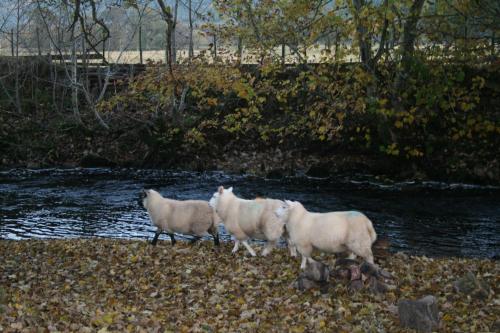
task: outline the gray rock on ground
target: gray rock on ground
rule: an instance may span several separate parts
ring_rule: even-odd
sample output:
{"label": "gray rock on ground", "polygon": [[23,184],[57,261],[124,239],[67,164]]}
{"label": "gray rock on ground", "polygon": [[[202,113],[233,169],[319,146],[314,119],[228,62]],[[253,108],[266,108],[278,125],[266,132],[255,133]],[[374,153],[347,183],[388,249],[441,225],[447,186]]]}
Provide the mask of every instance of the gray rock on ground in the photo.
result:
{"label": "gray rock on ground", "polygon": [[315,262],[309,263],[307,264],[304,273],[307,278],[317,282],[329,282],[330,272],[329,266],[318,261],[313,261]]}
{"label": "gray rock on ground", "polygon": [[439,328],[439,320],[437,300],[434,296],[429,295],[417,300],[400,300],[398,303],[398,313],[401,326],[414,329],[420,332],[431,332]]}
{"label": "gray rock on ground", "polygon": [[317,261],[316,262],[308,263],[306,267],[305,271],[300,274],[295,283],[296,288],[302,291],[314,288],[314,289],[318,289],[324,292],[328,292],[328,283],[330,275],[330,271],[329,266]]}
{"label": "gray rock on ground", "polygon": [[473,273],[469,271],[463,276],[453,284],[455,291],[469,295],[476,299],[483,300],[487,299],[489,295],[490,289],[487,283],[482,280],[478,279]]}

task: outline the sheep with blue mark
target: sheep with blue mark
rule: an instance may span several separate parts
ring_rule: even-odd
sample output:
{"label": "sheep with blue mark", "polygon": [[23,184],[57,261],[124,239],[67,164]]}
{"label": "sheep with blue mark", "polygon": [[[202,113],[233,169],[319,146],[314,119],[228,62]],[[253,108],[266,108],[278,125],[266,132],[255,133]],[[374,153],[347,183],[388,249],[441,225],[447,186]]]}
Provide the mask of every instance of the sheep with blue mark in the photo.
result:
{"label": "sheep with blue mark", "polygon": [[318,213],[308,212],[300,202],[284,200],[286,201],[275,211],[276,216],[284,222],[291,241],[298,251],[302,256],[301,269],[306,269],[306,262],[314,262],[311,256],[313,248],[324,252],[335,253],[349,251],[351,260],[358,255],[364,259],[369,263],[373,265],[374,261],[371,248],[377,237],[371,221],[362,213],[354,211],[340,212]]}

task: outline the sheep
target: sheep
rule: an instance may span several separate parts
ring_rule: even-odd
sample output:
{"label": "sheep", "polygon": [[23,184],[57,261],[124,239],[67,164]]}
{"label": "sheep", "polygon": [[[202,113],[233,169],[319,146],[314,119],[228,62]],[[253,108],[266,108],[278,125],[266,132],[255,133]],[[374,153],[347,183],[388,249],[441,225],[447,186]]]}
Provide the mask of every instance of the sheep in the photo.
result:
{"label": "sheep", "polygon": [[191,200],[181,201],[165,198],[159,193],[151,189],[143,190],[143,195],[142,204],[147,210],[152,222],[157,228],[157,230],[151,244],[155,246],[159,237],[163,230],[169,235],[173,246],[176,242],[174,236],[174,232],[185,234],[194,235],[193,242],[199,239],[208,232],[212,235],[215,245],[219,245],[218,225],[220,220],[212,207],[210,207],[207,201],[197,200]]}
{"label": "sheep", "polygon": [[374,262],[371,246],[376,240],[377,236],[371,221],[362,213],[355,211],[332,212],[326,213],[316,213],[308,212],[300,202],[285,200],[284,204],[275,210],[275,215],[285,223],[290,239],[302,256],[301,269],[305,269],[307,262],[315,262],[311,257],[313,249],[317,249],[324,252],[337,253],[346,251],[350,251],[350,258],[353,259],[357,255],[365,259],[368,263],[373,264]]}
{"label": "sheep", "polygon": [[243,244],[252,256],[256,256],[256,253],[248,243],[247,240],[251,238],[263,239],[267,241],[266,245],[262,253],[263,256],[268,255],[276,244],[278,240],[282,235],[284,230],[284,224],[275,216],[274,211],[284,203],[279,200],[258,198],[254,200],[247,200],[239,198],[233,194],[233,188],[225,189],[221,185],[209,201],[210,206],[213,207],[221,218],[227,232],[234,236],[235,240],[235,244],[232,253],[236,253],[241,243]]}

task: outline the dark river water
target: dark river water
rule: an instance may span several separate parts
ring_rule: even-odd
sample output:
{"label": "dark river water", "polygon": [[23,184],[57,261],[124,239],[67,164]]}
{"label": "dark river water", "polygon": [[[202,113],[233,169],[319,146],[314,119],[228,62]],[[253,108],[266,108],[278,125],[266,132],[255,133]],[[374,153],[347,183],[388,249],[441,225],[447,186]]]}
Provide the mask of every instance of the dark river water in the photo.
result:
{"label": "dark river water", "polygon": [[[154,188],[167,197],[178,199],[201,199],[208,200],[219,185],[233,186],[235,194],[244,198],[252,198],[259,195],[280,199],[300,200],[308,210],[322,212],[327,211],[358,210],[364,212],[373,222],[379,237],[386,238],[390,241],[392,250],[433,256],[495,257],[500,255],[500,188],[495,187],[431,182],[414,182],[396,183],[380,181],[373,177],[360,175],[320,179],[298,177],[275,180],[213,172],[206,173],[127,169],[55,169],[33,170],[16,169],[0,172],[0,239],[99,237],[139,239],[151,239],[154,232],[146,212],[138,203],[139,193],[142,188]],[[231,239],[221,228],[224,240]],[[162,239],[169,238],[162,234]]]}

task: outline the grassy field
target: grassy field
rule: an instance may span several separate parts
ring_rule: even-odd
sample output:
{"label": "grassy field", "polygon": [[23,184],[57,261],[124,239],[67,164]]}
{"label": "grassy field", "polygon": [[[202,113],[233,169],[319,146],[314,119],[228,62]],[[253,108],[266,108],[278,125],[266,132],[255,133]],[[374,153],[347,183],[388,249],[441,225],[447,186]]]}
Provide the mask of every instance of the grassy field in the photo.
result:
{"label": "grassy field", "polygon": [[[108,62],[112,63],[133,64],[140,62],[140,56],[139,51],[127,50],[129,51],[107,51],[105,55]],[[308,62],[314,63],[322,61],[325,55],[323,51],[325,48],[323,44],[307,50],[307,56]],[[152,61],[156,62],[165,61],[165,50],[149,50],[143,52],[143,62]],[[237,60],[235,48],[222,47],[218,49],[217,54],[220,60],[230,62],[234,62]],[[208,62],[213,62],[213,55],[211,50],[206,46],[194,50],[194,56],[203,58]],[[243,55],[243,63],[257,63],[259,59],[257,55],[251,50],[244,50]],[[291,54],[290,50],[286,47],[286,63],[298,63],[299,61],[297,57]],[[177,56],[178,62],[188,58],[188,49],[182,49],[177,52]],[[358,55],[347,54],[343,56],[343,62],[354,62],[359,60]],[[5,48],[0,48],[0,56],[10,56],[12,50]],[[24,50],[20,50],[20,56],[36,55],[36,51]],[[280,56],[281,52],[281,48],[277,48],[274,52],[276,56]],[[92,60],[95,63],[100,61]]]}
{"label": "grassy field", "polygon": [[[407,258],[397,255],[378,261],[379,265],[393,274],[397,280],[397,289],[378,296],[362,291],[352,295],[342,282],[331,280],[329,293],[321,294],[317,289],[299,293],[292,285],[299,272],[299,259],[291,258],[283,248],[273,252],[269,257],[248,257],[242,250],[235,256],[231,255],[231,244],[225,244],[216,249],[210,241],[191,245],[181,242],[174,247],[162,240],[155,248],[145,242],[103,239],[69,240],[54,240],[0,241],[0,332],[59,331],[88,332],[161,332],[165,331],[180,332],[395,332],[401,332],[395,307],[400,298],[416,299],[429,294],[437,296],[440,312],[442,332],[489,332],[500,317],[499,299],[500,269],[498,261],[455,258],[434,259],[411,256]],[[492,288],[488,299],[479,301],[454,292],[451,284],[468,270],[472,271],[486,281]],[[324,256],[322,260],[333,265],[334,256]]]}

